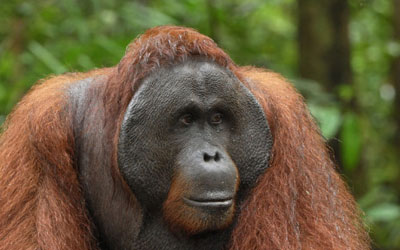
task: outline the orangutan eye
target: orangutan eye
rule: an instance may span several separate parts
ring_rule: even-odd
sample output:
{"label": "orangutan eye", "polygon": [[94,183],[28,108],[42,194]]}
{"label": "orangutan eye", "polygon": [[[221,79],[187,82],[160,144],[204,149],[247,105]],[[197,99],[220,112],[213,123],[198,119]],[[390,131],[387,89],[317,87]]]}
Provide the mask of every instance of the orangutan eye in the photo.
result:
{"label": "orangutan eye", "polygon": [[223,119],[223,115],[220,113],[215,113],[211,116],[211,119],[210,120],[211,124],[216,125],[221,124]]}
{"label": "orangutan eye", "polygon": [[193,118],[192,114],[184,114],[183,117],[182,115],[180,119],[181,123],[182,123],[187,126],[192,124],[193,122]]}

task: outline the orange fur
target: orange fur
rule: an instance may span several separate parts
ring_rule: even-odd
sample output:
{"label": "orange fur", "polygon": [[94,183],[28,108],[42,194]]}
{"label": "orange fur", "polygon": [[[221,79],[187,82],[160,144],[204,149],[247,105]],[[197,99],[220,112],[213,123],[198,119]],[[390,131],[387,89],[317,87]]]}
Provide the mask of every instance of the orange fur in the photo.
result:
{"label": "orange fur", "polygon": [[239,219],[232,236],[231,249],[369,249],[369,239],[360,216],[360,212],[354,200],[336,171],[325,143],[316,125],[308,111],[301,96],[279,74],[245,66],[238,71],[248,80],[248,85],[265,110],[274,140],[272,156],[270,167],[258,181],[258,183],[241,209]]}
{"label": "orange fur", "polygon": [[122,183],[127,199],[133,201],[132,195],[118,173],[116,151],[119,129],[124,112],[130,100],[144,77],[160,67],[184,61],[190,57],[205,57],[232,71],[253,93],[265,110],[274,140],[271,165],[264,175],[259,178],[258,183],[242,207],[238,208],[241,212],[229,243],[231,249],[369,249],[369,240],[362,223],[356,204],[334,167],[324,142],[301,97],[282,77],[277,74],[253,68],[240,68],[209,38],[189,28],[166,26],[153,28],[131,43],[125,56],[117,66],[109,69],[98,70],[83,74],[68,74],[52,78],[33,88],[17,106],[4,125],[0,141],[0,249],[74,249],[93,250],[98,248],[92,233],[92,228],[81,192],[74,160],[73,113],[69,108],[66,94],[69,84],[94,75],[104,75],[107,79],[104,84],[97,86],[102,94],[90,98],[101,98],[106,110],[104,131],[108,138],[114,141],[113,157],[110,166],[114,172],[115,181]]}
{"label": "orange fur", "polygon": [[[90,224],[86,214],[84,203],[73,162],[73,139],[70,115],[66,109],[65,86],[70,82],[87,77],[88,74],[66,74],[46,81],[34,87],[23,99],[8,118],[3,128],[5,130],[0,139],[0,236],[0,249],[8,250],[27,249],[90,249],[96,245],[90,233]],[[100,71],[93,71],[90,75],[100,73]]]}

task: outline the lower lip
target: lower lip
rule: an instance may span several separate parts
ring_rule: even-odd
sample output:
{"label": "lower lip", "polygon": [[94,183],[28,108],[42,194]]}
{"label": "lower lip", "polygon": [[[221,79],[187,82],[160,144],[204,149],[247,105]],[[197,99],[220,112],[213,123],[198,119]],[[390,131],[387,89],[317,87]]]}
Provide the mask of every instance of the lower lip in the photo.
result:
{"label": "lower lip", "polygon": [[233,201],[232,199],[222,200],[215,200],[217,201],[210,200],[198,201],[185,198],[183,198],[185,203],[186,203],[189,205],[197,207],[205,207],[222,208],[226,208],[232,206]]}

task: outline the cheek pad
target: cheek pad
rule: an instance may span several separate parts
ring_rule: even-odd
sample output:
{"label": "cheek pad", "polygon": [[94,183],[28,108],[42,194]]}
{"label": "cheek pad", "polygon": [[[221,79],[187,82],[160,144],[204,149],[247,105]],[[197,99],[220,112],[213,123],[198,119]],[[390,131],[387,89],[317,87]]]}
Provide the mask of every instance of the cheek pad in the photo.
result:
{"label": "cheek pad", "polygon": [[[169,141],[167,124],[171,117],[170,110],[176,109],[180,101],[190,95],[192,90],[188,86],[187,81],[194,79],[193,75],[182,80],[176,80],[176,76],[172,74],[170,70],[164,70],[156,77],[150,77],[144,81],[139,89],[130,102],[124,117],[120,131],[118,149],[118,162],[121,173],[132,190],[142,204],[161,204],[167,195],[174,172],[174,163],[176,155],[174,141]],[[228,145],[226,150],[238,168],[240,179],[239,192],[244,193],[256,183],[258,177],[267,170],[272,144],[272,139],[266,117],[260,105],[250,91],[237,79],[229,75],[229,79],[220,79],[210,84],[213,92],[218,89],[223,93],[228,93],[226,98],[233,109],[234,125],[230,132]]]}
{"label": "cheek pad", "polygon": [[251,92],[240,82],[237,97],[239,105],[236,108],[237,125],[231,136],[231,142],[228,148],[231,157],[236,164],[238,168],[240,176],[240,188],[246,190],[254,186],[259,176],[266,171],[269,165],[270,152],[272,148],[273,139],[263,109]]}

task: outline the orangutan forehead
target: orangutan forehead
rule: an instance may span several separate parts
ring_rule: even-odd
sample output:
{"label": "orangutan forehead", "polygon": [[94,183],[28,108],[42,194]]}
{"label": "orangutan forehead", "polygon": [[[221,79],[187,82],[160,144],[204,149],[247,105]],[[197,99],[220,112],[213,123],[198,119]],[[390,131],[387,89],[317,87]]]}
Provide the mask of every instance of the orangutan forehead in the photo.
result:
{"label": "orangutan forehead", "polygon": [[[239,88],[240,82],[232,72],[228,69],[208,60],[198,59],[192,59],[170,66],[164,66],[152,73],[147,77],[146,77],[141,85],[152,85],[157,88],[168,88],[163,91],[170,91],[170,87],[180,84],[186,87],[191,86],[197,90],[200,90],[204,88],[211,88],[216,94],[222,91],[226,91],[229,89],[235,89]],[[163,87],[159,85],[166,85]]]}
{"label": "orangutan forehead", "polygon": [[176,64],[171,67],[164,67],[164,71],[168,72],[172,72],[174,74],[180,75],[183,77],[194,77],[197,79],[206,79],[204,80],[213,79],[215,80],[223,78],[226,79],[231,79],[235,77],[228,68],[223,67],[212,61],[194,58],[184,62]]}

